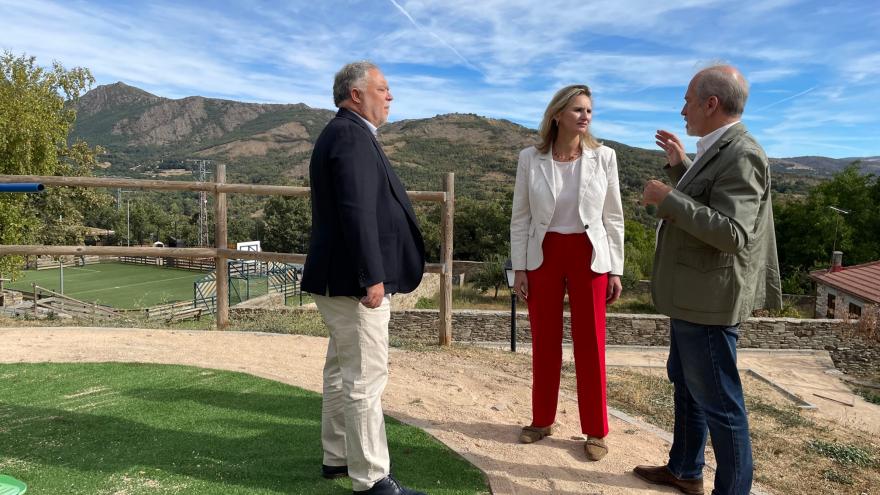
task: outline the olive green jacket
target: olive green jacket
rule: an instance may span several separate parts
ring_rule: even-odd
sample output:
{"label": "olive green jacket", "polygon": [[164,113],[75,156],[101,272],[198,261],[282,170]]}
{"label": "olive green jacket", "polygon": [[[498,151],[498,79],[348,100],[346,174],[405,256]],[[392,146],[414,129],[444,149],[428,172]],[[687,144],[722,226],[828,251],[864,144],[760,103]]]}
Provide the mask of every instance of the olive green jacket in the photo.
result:
{"label": "olive green jacket", "polygon": [[749,317],[755,308],[781,308],[781,292],[771,198],[769,163],[763,150],[742,124],[738,123],[726,131],[716,142],[692,167],[697,167],[681,180],[691,162],[665,169],[673,182],[678,184],[658,206],[657,214],[663,221],[658,231],[652,282],[653,300],[658,311],[671,317],[703,325],[735,325]]}

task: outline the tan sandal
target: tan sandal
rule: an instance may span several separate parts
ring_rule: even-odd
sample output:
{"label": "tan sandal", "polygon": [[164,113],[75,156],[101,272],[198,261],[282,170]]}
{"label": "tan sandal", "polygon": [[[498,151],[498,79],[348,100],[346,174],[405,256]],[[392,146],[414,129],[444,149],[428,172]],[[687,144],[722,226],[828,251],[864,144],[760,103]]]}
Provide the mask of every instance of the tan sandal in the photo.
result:
{"label": "tan sandal", "polygon": [[552,426],[542,427],[527,426],[523,427],[519,439],[520,443],[528,444],[536,442],[548,436],[553,435]]}
{"label": "tan sandal", "polygon": [[603,438],[587,437],[584,445],[584,449],[587,459],[591,461],[598,461],[605,457],[608,452],[608,448]]}

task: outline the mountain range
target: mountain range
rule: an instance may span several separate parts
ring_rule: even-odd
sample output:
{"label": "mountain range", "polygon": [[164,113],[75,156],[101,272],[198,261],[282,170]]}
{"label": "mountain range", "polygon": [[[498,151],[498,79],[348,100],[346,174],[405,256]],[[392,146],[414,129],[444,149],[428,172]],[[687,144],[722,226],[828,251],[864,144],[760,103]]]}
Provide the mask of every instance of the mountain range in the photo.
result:
{"label": "mountain range", "polygon": [[[226,164],[230,181],[272,184],[307,184],[309,154],[314,140],[335,112],[299,104],[257,104],[195,96],[178,99],[163,98],[119,82],[94,88],[76,101],[77,119],[71,138],[102,146],[107,152],[100,160],[100,174],[131,177],[191,178],[199,160],[221,161]],[[508,121],[488,118],[472,114],[447,114],[424,119],[398,121],[382,126],[379,139],[408,189],[438,190],[445,172],[456,172],[456,191],[478,199],[512,191],[517,151],[537,141],[537,131]],[[837,159],[822,157],[795,157],[770,160],[775,170],[781,173],[781,183],[827,177],[854,161],[860,161],[864,171],[880,173],[880,157]],[[645,180],[656,175],[665,161],[663,153],[605,140],[605,144],[617,150],[622,189],[626,195],[638,194]]]}

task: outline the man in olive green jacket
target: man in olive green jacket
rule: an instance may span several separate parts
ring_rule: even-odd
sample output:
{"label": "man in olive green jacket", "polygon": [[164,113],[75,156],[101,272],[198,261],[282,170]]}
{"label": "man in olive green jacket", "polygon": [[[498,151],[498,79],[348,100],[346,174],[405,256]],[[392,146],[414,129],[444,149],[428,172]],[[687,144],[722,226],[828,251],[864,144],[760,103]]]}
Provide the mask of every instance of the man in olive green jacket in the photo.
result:
{"label": "man in olive green jacket", "polygon": [[671,485],[688,494],[703,494],[702,470],[707,433],[711,434],[718,466],[713,494],[747,495],[751,489],[753,464],[742,388],[736,365],[736,348],[739,326],[757,307],[781,308],[781,296],[770,190],[770,171],[766,154],[740,121],[748,93],[748,84],[737,68],[718,64],[698,72],[688,86],[683,109],[688,135],[699,136],[697,155],[691,163],[677,137],[667,131],[657,131],[657,144],[665,150],[669,163],[666,168],[675,188],[653,179],[646,184],[642,203],[656,206],[659,219],[652,285],[653,300],[658,311],[670,316],[670,353],[667,365],[668,374],[675,387],[675,418],[674,439],[666,466],[638,466],[634,473],[650,482]]}

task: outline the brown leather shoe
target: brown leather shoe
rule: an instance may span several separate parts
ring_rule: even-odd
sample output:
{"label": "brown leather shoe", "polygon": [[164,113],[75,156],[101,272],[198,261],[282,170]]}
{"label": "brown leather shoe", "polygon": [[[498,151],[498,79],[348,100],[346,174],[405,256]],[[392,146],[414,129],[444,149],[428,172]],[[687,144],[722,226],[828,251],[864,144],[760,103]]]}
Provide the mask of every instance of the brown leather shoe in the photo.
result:
{"label": "brown leather shoe", "polygon": [[553,434],[553,425],[545,427],[541,427],[527,426],[523,427],[519,439],[520,443],[528,444],[533,443]]}
{"label": "brown leather shoe", "polygon": [[584,444],[584,448],[587,459],[591,461],[599,461],[607,455],[608,451],[608,447],[603,438],[591,437],[588,436]]}
{"label": "brown leather shoe", "polygon": [[668,470],[667,466],[637,466],[633,471],[637,476],[650,483],[671,486],[676,488],[687,495],[704,495],[703,478],[695,479],[680,479],[676,477]]}

